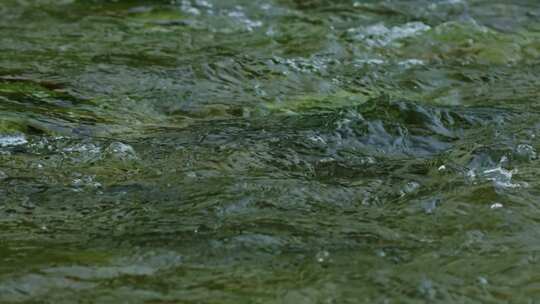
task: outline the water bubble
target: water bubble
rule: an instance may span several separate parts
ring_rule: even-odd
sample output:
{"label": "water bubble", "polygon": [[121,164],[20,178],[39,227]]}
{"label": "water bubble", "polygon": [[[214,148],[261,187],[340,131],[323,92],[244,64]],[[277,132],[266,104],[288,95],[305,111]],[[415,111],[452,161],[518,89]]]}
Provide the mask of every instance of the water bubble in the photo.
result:
{"label": "water bubble", "polygon": [[480,275],[477,279],[479,284],[483,285],[487,285],[489,283],[488,281],[485,277],[481,276]]}
{"label": "water bubble", "polygon": [[503,204],[499,203],[493,203],[490,207],[490,209],[499,209],[504,207]]}
{"label": "water bubble", "polygon": [[315,257],[317,262],[322,263],[328,262],[330,258],[330,253],[328,251],[324,250],[318,252]]}

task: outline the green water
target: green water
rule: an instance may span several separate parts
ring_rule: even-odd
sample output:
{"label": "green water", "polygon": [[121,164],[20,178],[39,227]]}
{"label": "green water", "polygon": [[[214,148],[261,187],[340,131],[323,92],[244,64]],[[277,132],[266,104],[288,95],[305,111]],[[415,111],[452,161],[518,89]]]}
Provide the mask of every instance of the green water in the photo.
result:
{"label": "green water", "polygon": [[125,0],[2,0],[0,4],[0,303],[540,303],[540,164],[536,154],[540,146],[540,2],[533,0],[348,1],[304,0]]}

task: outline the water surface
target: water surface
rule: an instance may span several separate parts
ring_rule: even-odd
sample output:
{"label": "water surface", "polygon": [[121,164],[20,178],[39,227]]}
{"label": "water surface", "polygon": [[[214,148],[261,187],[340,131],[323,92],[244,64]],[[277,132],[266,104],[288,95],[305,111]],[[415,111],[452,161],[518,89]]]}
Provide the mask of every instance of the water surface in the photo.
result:
{"label": "water surface", "polygon": [[540,165],[536,156],[540,145],[540,3],[532,0],[347,1],[303,0],[202,0],[150,1],[3,0],[0,10],[0,303],[537,303],[540,298]]}

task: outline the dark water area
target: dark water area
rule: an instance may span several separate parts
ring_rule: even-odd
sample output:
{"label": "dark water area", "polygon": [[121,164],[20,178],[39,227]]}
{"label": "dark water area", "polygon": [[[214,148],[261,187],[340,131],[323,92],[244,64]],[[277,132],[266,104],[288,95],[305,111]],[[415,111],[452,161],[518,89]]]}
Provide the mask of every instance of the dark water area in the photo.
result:
{"label": "dark water area", "polygon": [[373,1],[277,0],[92,0],[1,0],[0,5],[0,303],[540,303],[540,165],[537,154],[540,143],[540,2],[531,0],[400,0]]}

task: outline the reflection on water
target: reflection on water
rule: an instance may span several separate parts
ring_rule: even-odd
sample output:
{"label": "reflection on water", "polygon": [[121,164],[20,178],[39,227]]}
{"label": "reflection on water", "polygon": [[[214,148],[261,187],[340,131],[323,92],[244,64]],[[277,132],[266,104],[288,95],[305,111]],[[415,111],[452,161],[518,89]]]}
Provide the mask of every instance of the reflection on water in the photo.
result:
{"label": "reflection on water", "polygon": [[539,114],[540,4],[530,0],[514,1],[453,0],[435,1],[215,0],[149,1],[5,0],[0,13],[0,303],[128,302],[133,303],[397,303],[436,302],[461,303],[532,303],[538,299],[539,225],[538,184]]}

